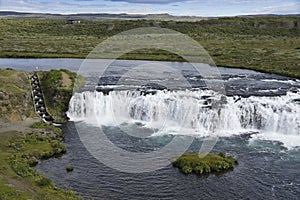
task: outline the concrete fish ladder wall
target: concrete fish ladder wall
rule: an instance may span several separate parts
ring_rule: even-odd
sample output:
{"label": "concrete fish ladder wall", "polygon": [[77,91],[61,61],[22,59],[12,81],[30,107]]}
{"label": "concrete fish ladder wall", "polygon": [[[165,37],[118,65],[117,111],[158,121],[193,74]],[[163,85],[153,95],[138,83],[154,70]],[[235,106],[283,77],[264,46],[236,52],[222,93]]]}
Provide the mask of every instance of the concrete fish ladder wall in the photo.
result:
{"label": "concrete fish ladder wall", "polygon": [[34,72],[34,74],[30,76],[29,77],[29,78],[31,82],[31,89],[35,112],[39,115],[44,122],[53,124],[52,123],[54,122],[54,118],[51,116],[47,110],[45,102],[43,93],[41,87],[39,78],[37,72]]}

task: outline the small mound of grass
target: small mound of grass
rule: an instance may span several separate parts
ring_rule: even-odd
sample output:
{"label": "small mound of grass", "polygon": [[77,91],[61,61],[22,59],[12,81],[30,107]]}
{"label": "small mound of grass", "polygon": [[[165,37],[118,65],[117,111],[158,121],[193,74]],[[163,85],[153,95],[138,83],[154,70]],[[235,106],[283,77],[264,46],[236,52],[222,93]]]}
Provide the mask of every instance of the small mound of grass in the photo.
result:
{"label": "small mound of grass", "polygon": [[37,185],[41,187],[45,187],[54,186],[53,182],[49,179],[45,177],[42,177],[40,180],[36,181]]}
{"label": "small mound of grass", "polygon": [[66,171],[69,172],[73,171],[74,169],[74,167],[70,165],[66,167]]}
{"label": "small mound of grass", "polygon": [[29,127],[31,128],[46,128],[50,127],[50,125],[42,121],[38,121],[40,122],[36,122]]}
{"label": "small mound of grass", "polygon": [[192,154],[183,154],[182,156],[174,158],[173,163],[172,161],[173,166],[178,168],[180,169],[182,173],[187,174],[196,173],[194,174],[201,175],[216,172],[216,173],[226,171],[233,168],[238,162],[236,159],[231,156],[225,156],[227,155],[223,152],[222,152],[217,155],[215,154],[207,154],[206,156],[199,154],[196,153]]}

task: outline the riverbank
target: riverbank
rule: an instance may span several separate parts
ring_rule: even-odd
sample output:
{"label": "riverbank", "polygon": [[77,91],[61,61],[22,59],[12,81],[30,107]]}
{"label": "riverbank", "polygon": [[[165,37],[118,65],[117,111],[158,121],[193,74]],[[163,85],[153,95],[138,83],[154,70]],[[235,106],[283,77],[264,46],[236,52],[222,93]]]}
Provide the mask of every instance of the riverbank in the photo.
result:
{"label": "riverbank", "polygon": [[[0,22],[3,32],[9,30],[10,34],[3,35],[2,44],[0,48],[0,57],[5,58],[84,58],[100,43],[109,37],[127,30],[135,28],[154,26],[154,24],[162,28],[166,28],[178,31],[189,36],[205,48],[216,64],[218,66],[222,66],[249,69],[293,77],[300,78],[300,65],[298,61],[300,53],[300,36],[299,17],[266,17],[249,18],[245,17],[232,17],[191,22],[151,21],[140,20],[124,21],[120,20],[100,21],[83,21],[79,24],[75,24],[67,25],[64,20],[28,19],[1,19]],[[142,49],[122,56],[121,59],[142,60],[175,61],[183,61],[182,57],[160,50]],[[190,49],[186,49],[187,54]]]}
{"label": "riverbank", "polygon": [[23,131],[16,131],[0,132],[0,153],[1,157],[0,166],[0,199],[50,199],[48,200],[57,199],[80,199],[70,190],[65,191],[65,190],[57,188],[53,182],[53,181],[38,173],[33,167],[41,160],[50,158],[54,156],[58,156],[62,154],[66,151],[65,147],[61,142],[61,135],[58,136],[60,129],[55,130],[52,126],[47,132],[46,136],[41,134],[46,129],[38,129],[31,132]]}
{"label": "riverbank", "polygon": [[[80,199],[71,190],[67,191],[57,188],[51,180],[40,174],[33,167],[44,159],[59,156],[65,153],[67,149],[62,143],[63,139],[63,134],[62,130],[54,126],[43,123],[37,114],[34,112],[30,88],[30,84],[26,72],[7,69],[5,70],[0,70],[0,116],[1,120],[0,125],[0,153],[1,157],[0,164],[0,199]],[[54,81],[49,87],[45,88],[45,97],[49,99],[48,92],[56,91],[61,96],[56,96],[55,101],[62,101],[65,105],[58,106],[49,104],[49,110],[53,112],[58,122],[65,122],[67,118],[61,113],[64,113],[68,103],[67,99],[71,98],[75,80],[76,74],[66,71],[53,70],[49,72],[39,72],[42,77],[42,84],[47,79]]]}

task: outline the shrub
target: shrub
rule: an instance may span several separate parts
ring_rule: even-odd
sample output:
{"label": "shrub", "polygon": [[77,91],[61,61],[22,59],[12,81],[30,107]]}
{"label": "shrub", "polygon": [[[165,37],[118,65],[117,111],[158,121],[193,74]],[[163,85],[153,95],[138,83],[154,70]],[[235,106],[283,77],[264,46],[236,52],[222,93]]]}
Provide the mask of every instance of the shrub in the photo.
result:
{"label": "shrub", "polygon": [[31,125],[30,128],[47,128],[50,126],[42,121],[39,122],[37,122]]}
{"label": "shrub", "polygon": [[52,146],[55,155],[59,155],[65,153],[66,153],[66,146],[58,141],[53,142],[51,144],[51,148]]}
{"label": "shrub", "polygon": [[31,157],[28,159],[28,163],[30,167],[33,167],[37,165],[38,164],[38,160],[34,157]]}
{"label": "shrub", "polygon": [[35,172],[33,168],[30,167],[29,163],[27,158],[23,157],[20,155],[13,155],[10,159],[10,163],[12,167],[12,168],[18,175],[22,177],[26,177],[33,176]]}
{"label": "shrub", "polygon": [[53,184],[51,180],[45,177],[42,177],[41,179],[36,182],[38,186],[42,187],[46,187],[54,185]]}
{"label": "shrub", "polygon": [[236,165],[234,164],[238,164],[238,161],[231,156],[229,156],[225,158],[225,161],[231,166]]}
{"label": "shrub", "polygon": [[193,170],[190,166],[186,165],[182,167],[182,172],[186,174],[191,174]]}
{"label": "shrub", "polygon": [[218,155],[224,158],[226,157],[226,156],[225,152],[220,152]]}
{"label": "shrub", "polygon": [[197,166],[194,168],[194,172],[199,175],[202,175],[204,171],[203,167],[201,166]]}

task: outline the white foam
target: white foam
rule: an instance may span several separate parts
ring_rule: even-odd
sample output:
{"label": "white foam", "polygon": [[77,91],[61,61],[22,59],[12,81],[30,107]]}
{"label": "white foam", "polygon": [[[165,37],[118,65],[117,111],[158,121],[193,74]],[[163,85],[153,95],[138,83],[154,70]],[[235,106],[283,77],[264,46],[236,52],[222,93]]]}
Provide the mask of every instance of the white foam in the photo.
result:
{"label": "white foam", "polygon": [[291,149],[295,147],[299,147],[300,145],[300,136],[298,135],[287,135],[278,133],[270,132],[262,132],[264,133],[256,134],[252,135],[252,140],[266,140],[282,142],[285,147],[289,149]]}
{"label": "white foam", "polygon": [[240,77],[235,77],[233,78],[229,78],[228,81],[234,81],[244,79]]}
{"label": "white foam", "polygon": [[263,79],[260,81],[267,82],[273,82],[284,83],[294,85],[299,85],[300,80],[299,82],[299,80],[284,80],[270,79]]}

